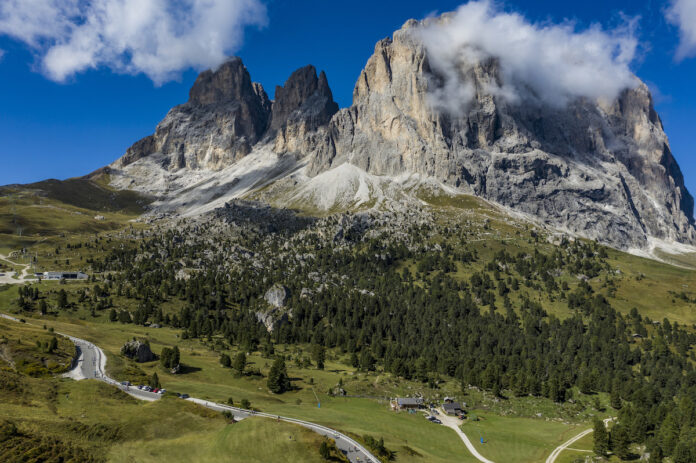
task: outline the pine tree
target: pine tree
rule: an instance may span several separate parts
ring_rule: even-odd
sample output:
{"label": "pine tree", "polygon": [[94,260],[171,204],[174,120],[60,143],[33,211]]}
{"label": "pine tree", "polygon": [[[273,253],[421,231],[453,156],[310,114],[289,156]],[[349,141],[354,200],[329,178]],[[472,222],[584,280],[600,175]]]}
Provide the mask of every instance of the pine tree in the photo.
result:
{"label": "pine tree", "polygon": [[696,451],[694,451],[693,446],[689,444],[686,440],[681,440],[676,446],[673,453],[672,458],[673,463],[692,463],[696,457]]}
{"label": "pine tree", "polygon": [[66,308],[68,304],[67,294],[65,290],[61,289],[58,294],[58,301],[57,303],[59,308]]}
{"label": "pine tree", "polygon": [[325,350],[323,346],[316,344],[312,347],[312,355],[318,369],[323,370],[324,368],[325,354]]}
{"label": "pine tree", "polygon": [[629,438],[628,433],[624,425],[620,424],[613,425],[610,435],[611,447],[614,452],[617,456],[623,460],[628,459],[630,454],[629,449]]}
{"label": "pine tree", "polygon": [[596,455],[601,456],[605,456],[609,449],[609,436],[605,426],[603,422],[599,419],[595,419],[594,426],[594,444],[593,449]]}
{"label": "pine tree", "polygon": [[330,461],[331,453],[329,447],[326,441],[322,441],[319,450],[321,457],[328,461],[329,459]]}
{"label": "pine tree", "polygon": [[620,381],[617,379],[615,379],[612,384],[610,395],[610,404],[614,409],[619,410],[622,406],[622,402],[620,392]]}
{"label": "pine tree", "polygon": [[161,388],[161,385],[159,381],[157,373],[155,371],[152,376],[150,380],[150,384],[149,385],[153,388]]}
{"label": "pine tree", "polygon": [[290,380],[287,374],[284,358],[279,356],[277,357],[272,366],[269,373],[267,383],[269,389],[274,393],[283,393],[291,388]]}
{"label": "pine tree", "polygon": [[231,359],[228,354],[222,353],[219,360],[222,366],[228,368],[231,366]]}
{"label": "pine tree", "polygon": [[48,353],[52,353],[57,349],[58,345],[57,339],[55,336],[51,338],[48,345],[47,350]]}
{"label": "pine tree", "polygon": [[360,356],[360,369],[368,371],[375,371],[375,360],[370,351],[364,348]]}
{"label": "pine tree", "polygon": [[246,365],[246,356],[244,352],[239,352],[235,357],[233,364],[233,368],[239,375],[243,375]]}

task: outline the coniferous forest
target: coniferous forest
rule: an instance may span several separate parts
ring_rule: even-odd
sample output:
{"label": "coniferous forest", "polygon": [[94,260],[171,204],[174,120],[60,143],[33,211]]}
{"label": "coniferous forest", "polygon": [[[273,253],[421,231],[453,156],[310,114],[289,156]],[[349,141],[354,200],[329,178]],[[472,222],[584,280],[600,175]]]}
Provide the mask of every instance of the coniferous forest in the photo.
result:
{"label": "coniferous forest", "polygon": [[[642,316],[635,308],[625,315],[614,309],[609,301],[618,271],[610,265],[605,248],[593,243],[565,239],[556,246],[538,246],[539,236],[532,230],[526,247],[500,243],[481,246],[472,241],[464,226],[448,223],[411,221],[408,230],[395,230],[389,223],[369,222],[356,215],[349,221],[331,218],[271,230],[248,223],[216,220],[173,228],[161,229],[135,236],[130,246],[116,247],[90,263],[103,280],[94,293],[93,308],[109,311],[112,323],[159,324],[180,329],[184,338],[222,337],[228,344],[272,353],[274,344],[302,344],[349,353],[352,365],[368,371],[379,366],[398,377],[430,383],[444,376],[456,379],[464,389],[473,385],[502,398],[532,396],[545,397],[559,403],[571,399],[573,389],[583,394],[608,393],[620,419],[611,431],[614,453],[632,443],[644,444],[655,462],[668,455],[676,462],[689,461],[696,446],[696,376],[693,347],[696,341],[693,327]],[[269,304],[263,296],[273,285],[284,287],[289,298],[268,325]],[[274,392],[282,392],[290,386],[280,358],[273,367],[269,385]],[[113,295],[136,300],[138,308],[130,312],[110,305]],[[560,317],[546,310],[541,300],[562,303],[569,315]],[[161,310],[164,301],[180,301],[178,310]],[[23,306],[30,306],[33,293],[21,296]]]}

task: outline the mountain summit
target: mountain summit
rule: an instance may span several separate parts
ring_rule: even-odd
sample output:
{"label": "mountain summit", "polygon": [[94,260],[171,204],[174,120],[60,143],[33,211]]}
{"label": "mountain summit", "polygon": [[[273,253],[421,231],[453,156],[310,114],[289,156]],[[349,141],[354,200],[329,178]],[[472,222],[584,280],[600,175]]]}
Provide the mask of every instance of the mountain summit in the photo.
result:
{"label": "mountain summit", "polygon": [[[372,193],[378,184],[412,178],[439,184],[447,191],[476,195],[553,227],[625,249],[648,249],[654,240],[696,244],[692,201],[668,142],[648,88],[638,79],[611,101],[579,97],[563,103],[550,104],[544,99],[510,99],[499,91],[505,83],[500,61],[494,56],[474,55],[457,64],[458,80],[470,90],[469,102],[445,109],[435,101],[451,90],[451,84],[422,39],[427,22],[410,20],[391,37],[380,41],[355,85],[352,106],[338,111],[325,75],[308,66],[295,71],[270,102],[260,84],[253,83],[239,57],[231,59],[215,71],[204,71],[195,82],[188,102],[172,109],[152,135],[134,144],[112,167],[114,186],[150,191],[160,195],[156,208],[190,214],[204,211],[274,183],[284,186],[290,196],[304,185],[335,190],[343,185],[363,195]],[[337,205],[323,203],[327,210]]]}

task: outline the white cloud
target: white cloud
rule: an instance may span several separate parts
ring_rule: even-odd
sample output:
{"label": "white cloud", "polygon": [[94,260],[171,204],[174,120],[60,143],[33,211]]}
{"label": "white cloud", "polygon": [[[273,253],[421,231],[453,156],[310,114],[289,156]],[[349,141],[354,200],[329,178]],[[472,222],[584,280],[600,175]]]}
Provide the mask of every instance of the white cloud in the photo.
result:
{"label": "white cloud", "polygon": [[572,23],[556,24],[532,24],[519,14],[502,11],[494,2],[483,0],[470,2],[461,6],[445,19],[429,19],[418,32],[426,47],[431,64],[444,78],[443,85],[432,93],[432,102],[441,109],[456,113],[468,105],[475,91],[470,81],[465,78],[464,72],[474,62],[490,58],[498,59],[502,84],[492,83],[487,90],[511,102],[519,102],[521,98],[559,107],[578,97],[612,100],[624,89],[635,86],[637,81],[629,67],[636,53],[638,43],[634,35],[632,22],[609,32],[596,25],[580,31]]}
{"label": "white cloud", "polygon": [[670,5],[666,12],[666,16],[669,22],[679,27],[680,42],[675,56],[679,60],[689,57],[696,57],[696,0],[672,0]]}
{"label": "white cloud", "polygon": [[43,72],[53,80],[62,81],[78,72],[103,66],[110,68],[116,72],[134,74],[143,73],[159,84],[176,77],[181,70],[188,68],[200,69],[217,66],[241,45],[244,27],[248,25],[264,25],[266,20],[265,6],[257,0],[3,0],[0,4],[0,34],[7,35],[25,43],[37,52]]}

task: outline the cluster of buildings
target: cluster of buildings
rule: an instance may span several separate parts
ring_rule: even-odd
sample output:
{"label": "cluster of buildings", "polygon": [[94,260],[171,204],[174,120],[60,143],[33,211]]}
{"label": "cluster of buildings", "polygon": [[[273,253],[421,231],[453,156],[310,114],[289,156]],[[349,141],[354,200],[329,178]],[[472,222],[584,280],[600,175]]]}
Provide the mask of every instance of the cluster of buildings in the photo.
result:
{"label": "cluster of buildings", "polygon": [[[391,401],[392,409],[398,411],[405,410],[407,411],[425,409],[426,405],[423,398],[397,398]],[[464,409],[467,404],[461,404],[450,397],[446,397],[441,405],[442,410],[448,415],[452,416],[456,416],[463,419],[466,413]],[[434,409],[436,405],[434,404],[429,404],[430,409]]]}

